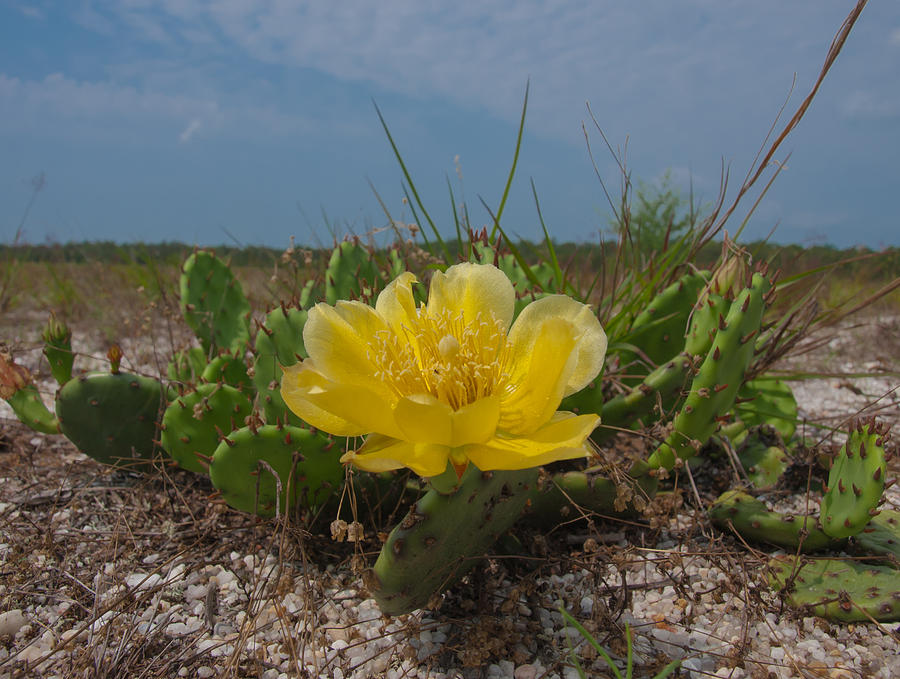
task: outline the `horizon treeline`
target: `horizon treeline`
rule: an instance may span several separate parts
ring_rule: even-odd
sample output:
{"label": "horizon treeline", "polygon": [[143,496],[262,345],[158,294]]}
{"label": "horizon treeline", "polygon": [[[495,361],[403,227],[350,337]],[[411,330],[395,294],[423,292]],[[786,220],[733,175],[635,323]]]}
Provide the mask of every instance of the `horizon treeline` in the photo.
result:
{"label": "horizon treeline", "polygon": [[[0,261],[12,261],[40,263],[81,263],[96,262],[118,265],[166,265],[179,266],[186,256],[198,247],[178,242],[146,243],[116,243],[109,240],[31,245],[27,244],[11,245],[0,244]],[[871,279],[890,279],[900,276],[900,247],[893,246],[877,251],[866,247],[840,248],[830,245],[785,245],[758,241],[740,244],[757,260],[769,262],[772,267],[790,273],[837,265],[845,273],[862,274]],[[554,242],[554,249],[562,266],[573,260],[580,267],[601,268],[616,256],[617,244],[611,241],[598,243]],[[198,248],[212,250],[238,267],[270,267],[280,260],[286,249],[260,246],[220,246]],[[516,243],[516,247],[529,263],[547,259],[547,244],[523,240]],[[694,263],[698,267],[710,267],[721,253],[721,242],[715,241],[707,244],[698,254]],[[312,254],[313,262],[327,262],[332,248],[304,248]],[[457,259],[465,250],[457,240],[445,241],[450,254]],[[382,246],[375,249],[383,251],[388,247]]]}

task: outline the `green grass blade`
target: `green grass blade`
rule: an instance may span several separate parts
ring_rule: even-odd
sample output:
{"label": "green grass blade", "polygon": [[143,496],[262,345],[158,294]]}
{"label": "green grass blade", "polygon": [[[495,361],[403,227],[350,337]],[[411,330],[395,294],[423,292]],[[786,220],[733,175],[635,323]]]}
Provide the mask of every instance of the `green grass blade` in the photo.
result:
{"label": "green grass blade", "polygon": [[561,606],[559,609],[566,623],[574,627],[588,642],[605,661],[617,679],[622,679],[622,675],[610,656],[587,630],[572,616]]}
{"label": "green grass blade", "polygon": [[555,248],[543,218],[533,177],[530,182],[537,212],[544,236],[544,240],[547,247],[551,266],[554,272],[554,276],[556,281],[557,292],[564,292],[565,288],[563,271],[561,270]]}
{"label": "green grass blade", "polygon": [[[415,199],[416,203],[424,216],[436,239],[444,251],[445,257],[449,259],[449,252],[434,223],[419,196],[418,192],[401,154],[392,136],[384,118],[376,102],[372,101],[380,121],[407,183],[409,189]],[[409,200],[408,192],[404,186],[404,191],[407,195],[410,206],[414,211],[413,201]]]}
{"label": "green grass blade", "polygon": [[493,242],[499,225],[515,173],[521,145],[525,121],[530,85],[530,81],[526,83],[526,88],[517,136],[516,146],[512,163],[505,188],[499,205],[496,212],[495,223],[495,228],[491,235],[491,242]]}

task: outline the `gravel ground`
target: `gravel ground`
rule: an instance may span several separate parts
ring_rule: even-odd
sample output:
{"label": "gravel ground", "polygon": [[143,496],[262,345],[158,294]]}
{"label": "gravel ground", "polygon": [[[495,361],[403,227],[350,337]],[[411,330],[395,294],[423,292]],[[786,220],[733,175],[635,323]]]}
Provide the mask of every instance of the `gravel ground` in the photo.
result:
{"label": "gravel ground", "polygon": [[[573,651],[589,676],[608,677],[596,653],[558,611],[563,605],[615,656],[625,655],[625,624],[633,628],[637,676],[650,676],[672,659],[683,658],[683,677],[771,677],[900,678],[900,627],[896,624],[835,624],[791,610],[765,585],[765,564],[773,550],[756,551],[710,526],[691,492],[676,494],[643,521],[596,521],[565,524],[549,535],[518,534],[522,548],[515,556],[495,556],[442,597],[435,609],[392,618],[383,617],[367,593],[362,565],[373,562],[378,548],[377,526],[369,525],[359,544],[335,543],[285,520],[259,521],[211,500],[208,482],[176,469],[150,479],[102,469],[61,438],[35,435],[14,421],[4,402],[0,416],[0,677],[324,677],[515,677],[577,677]],[[783,367],[833,373],[824,380],[792,382],[804,417],[811,423],[836,425],[874,400],[881,418],[896,423],[900,415],[900,320],[887,318],[862,327],[848,326],[814,352]],[[782,510],[817,505],[817,497],[778,492],[764,498]],[[157,364],[155,352],[137,343],[125,346],[126,354],[149,371]],[[888,490],[888,505],[900,509],[900,489]],[[894,372],[893,376],[863,377],[877,370]],[[97,339],[75,348],[89,354]]]}

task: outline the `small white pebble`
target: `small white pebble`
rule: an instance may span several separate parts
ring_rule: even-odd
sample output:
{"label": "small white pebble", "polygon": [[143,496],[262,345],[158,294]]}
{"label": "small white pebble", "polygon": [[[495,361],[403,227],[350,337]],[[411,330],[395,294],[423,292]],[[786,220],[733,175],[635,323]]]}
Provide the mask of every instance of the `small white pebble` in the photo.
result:
{"label": "small white pebble", "polygon": [[513,675],[515,679],[535,679],[537,675],[537,668],[531,664],[523,664],[516,668]]}
{"label": "small white pebble", "polygon": [[197,671],[197,677],[200,679],[207,679],[215,674],[214,670],[208,666],[200,666]]}
{"label": "small white pebble", "polygon": [[14,609],[0,614],[0,636],[15,636],[18,631],[26,624],[27,620],[20,609]]}

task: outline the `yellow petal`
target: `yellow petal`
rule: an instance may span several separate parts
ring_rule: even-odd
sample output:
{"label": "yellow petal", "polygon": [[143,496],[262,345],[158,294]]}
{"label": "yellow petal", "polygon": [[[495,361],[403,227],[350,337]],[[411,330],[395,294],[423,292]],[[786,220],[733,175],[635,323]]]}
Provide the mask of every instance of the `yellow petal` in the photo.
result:
{"label": "yellow petal", "polygon": [[372,433],[360,449],[347,453],[341,458],[341,462],[348,462],[365,471],[380,472],[406,467],[411,469],[417,474],[424,477],[435,476],[446,470],[450,448],[434,444],[410,443]]}
{"label": "yellow petal", "polygon": [[566,396],[581,390],[594,380],[602,368],[607,347],[607,337],[598,319],[590,307],[564,295],[550,295],[532,302],[523,309],[510,331],[509,338],[515,352],[529,352],[536,341],[543,323],[550,318],[562,319],[572,324],[576,341],[573,351],[576,357],[573,371],[568,377],[564,392]]}
{"label": "yellow petal", "polygon": [[342,436],[359,436],[374,432],[392,436],[399,436],[394,420],[390,403],[379,394],[362,386],[333,382],[317,371],[317,366],[311,358],[302,362],[284,369],[281,392],[286,404],[297,415],[312,426],[332,434]]}
{"label": "yellow petal", "polygon": [[496,396],[490,396],[478,400],[461,408],[457,411],[453,412],[451,417],[452,433],[450,445],[454,448],[472,443],[483,443],[494,437],[497,429],[500,413],[500,398]]}
{"label": "yellow petal", "polygon": [[[535,327],[530,325],[526,328],[535,332],[526,337],[521,333],[512,353],[514,362],[510,369],[509,387],[502,398],[499,429],[510,434],[530,435],[547,422],[556,412],[576,362],[576,357],[573,351],[576,343],[573,325],[565,320],[551,317],[542,319],[540,325]],[[520,325],[518,319],[514,328]]]}
{"label": "yellow petal", "polygon": [[304,345],[311,359],[315,362],[316,370],[329,380],[343,384],[363,386],[376,393],[381,393],[387,399],[391,399],[390,391],[382,381],[375,378],[377,367],[372,358],[376,332],[387,331],[387,323],[370,307],[358,301],[339,301],[334,307],[321,303],[310,309],[303,333]]}
{"label": "yellow petal", "polygon": [[446,446],[450,446],[452,439],[452,422],[453,410],[449,405],[428,394],[419,394],[399,399],[394,410],[394,417],[403,439],[407,441],[424,442]]}
{"label": "yellow petal", "polygon": [[471,322],[480,314],[485,318],[495,317],[500,322],[504,330],[508,329],[514,313],[515,293],[511,283],[504,273],[494,266],[469,263],[461,263],[448,268],[445,273],[435,272],[430,285],[427,310],[430,315],[435,316],[444,311],[455,313],[461,312],[467,322]]}
{"label": "yellow petal", "polygon": [[529,437],[496,438],[485,444],[471,444],[465,448],[466,457],[481,470],[507,470],[524,469],[548,464],[555,461],[582,457],[588,455],[588,450],[585,446],[585,441],[601,419],[595,415],[576,415],[566,412],[558,412],[550,421]]}
{"label": "yellow petal", "polygon": [[398,336],[404,336],[403,328],[414,328],[414,321],[417,315],[416,306],[411,287],[417,280],[414,274],[405,271],[388,284],[378,296],[375,307],[376,312],[381,316]]}

